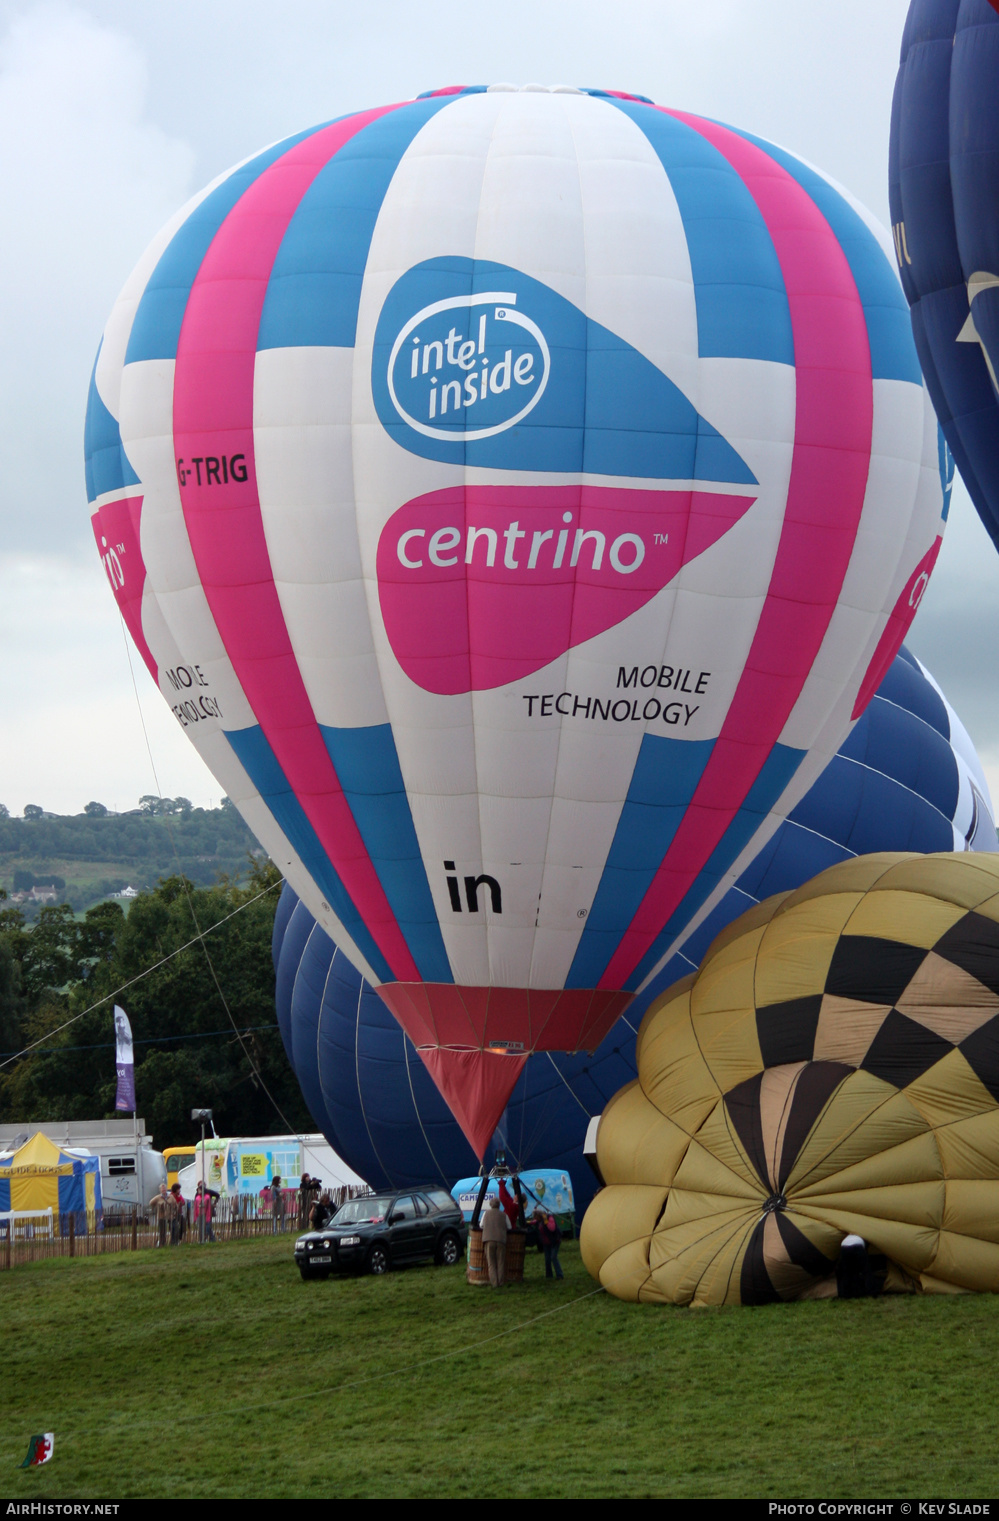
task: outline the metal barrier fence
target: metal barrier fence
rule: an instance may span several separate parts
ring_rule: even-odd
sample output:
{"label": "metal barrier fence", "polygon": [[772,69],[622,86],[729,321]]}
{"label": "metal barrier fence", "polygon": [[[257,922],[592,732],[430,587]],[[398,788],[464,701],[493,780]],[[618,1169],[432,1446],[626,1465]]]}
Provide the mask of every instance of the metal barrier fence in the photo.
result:
{"label": "metal barrier fence", "polygon": [[[277,1210],[249,1195],[214,1200],[211,1219],[194,1219],[193,1205],[189,1200],[180,1215],[162,1222],[153,1218],[147,1207],[117,1203],[105,1209],[59,1213],[48,1211],[11,1211],[0,1215],[0,1271],[53,1257],[83,1257],[163,1246],[187,1247],[282,1233],[291,1235],[309,1227],[303,1219],[296,1192],[288,1190],[284,1199],[285,1208]],[[324,1191],[321,1200],[335,1210],[348,1199],[371,1192],[366,1187],[344,1186]]]}

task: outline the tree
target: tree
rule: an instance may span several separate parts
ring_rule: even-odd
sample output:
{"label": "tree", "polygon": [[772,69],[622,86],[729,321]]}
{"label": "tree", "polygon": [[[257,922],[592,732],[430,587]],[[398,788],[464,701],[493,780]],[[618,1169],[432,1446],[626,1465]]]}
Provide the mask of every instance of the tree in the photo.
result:
{"label": "tree", "polygon": [[96,962],[110,963],[114,956],[116,938],[124,926],[125,916],[122,908],[118,902],[101,902],[87,911],[82,924],[78,928],[78,954],[83,976],[89,976]]}
{"label": "tree", "polygon": [[24,938],[21,967],[22,980],[27,993],[36,997],[61,989],[71,980],[79,978],[79,933],[72,907],[68,904],[42,907],[35,926]]}
{"label": "tree", "polygon": [[21,1021],[24,1010],[24,1000],[21,994],[19,965],[10,938],[0,934],[0,1051],[6,1053],[18,1049],[20,1044]]}
{"label": "tree", "polygon": [[[112,1009],[115,1000],[127,1008],[135,1038],[137,1100],[158,1148],[193,1139],[189,1116],[192,1105],[211,1104],[220,1134],[264,1134],[278,1130],[315,1128],[284,1052],[275,1017],[271,937],[281,875],[268,860],[251,859],[248,882],[223,878],[208,888],[175,874],[133,901],[127,917],[117,903],[99,903],[77,923],[66,906],[43,908],[35,928],[27,930],[17,910],[0,908],[0,1025],[7,1050],[17,1050],[78,1014],[76,1022],[0,1074],[0,1118],[11,1121],[94,1118],[112,1114],[115,1097]],[[275,1109],[256,1073],[281,1107]]]}
{"label": "tree", "polygon": [[22,868],[16,868],[13,874],[13,891],[17,893],[26,892],[31,890],[35,883],[34,875],[29,871]]}
{"label": "tree", "polygon": [[25,819],[37,820],[43,817],[44,811],[41,806],[34,804],[26,804],[23,811]]}
{"label": "tree", "polygon": [[9,810],[5,804],[0,803],[0,818],[10,818]]}
{"label": "tree", "polygon": [[85,815],[94,818],[102,818],[108,816],[108,810],[105,805],[95,801],[91,801],[86,804],[83,811]]}

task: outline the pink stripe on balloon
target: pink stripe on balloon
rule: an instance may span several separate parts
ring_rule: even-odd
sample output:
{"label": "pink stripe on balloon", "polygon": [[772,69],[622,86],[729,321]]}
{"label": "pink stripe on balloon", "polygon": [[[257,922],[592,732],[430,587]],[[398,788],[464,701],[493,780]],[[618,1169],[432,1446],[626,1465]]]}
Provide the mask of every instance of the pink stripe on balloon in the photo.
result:
{"label": "pink stripe on balloon", "polygon": [[142,605],[146,576],[146,570],[141,552],[139,529],[143,499],[142,494],[131,494],[105,503],[92,514],[92,526],[100,555],[117,603],[129,633],[154,680],[158,682],[158,667],[144,635],[142,623]]}
{"label": "pink stripe on balloon", "polygon": [[938,536],[931,547],[921,559],[907,580],[888,619],[859,690],[851,718],[856,719],[864,712],[896,656],[921,601],[937,558],[942,542],[942,536]]}
{"label": "pink stripe on balloon", "polygon": [[296,661],[276,589],[265,538],[254,466],[253,382],[259,324],[272,267],[285,232],[306,191],[336,152],[365,126],[398,107],[370,110],[321,130],[290,149],[247,189],[214,237],[190,292],[179,340],[174,383],[174,433],[184,515],[201,582],[227,652],[248,701],[282,769],[355,906],[397,977],[416,981],[420,976],[366,849],[324,743]]}
{"label": "pink stripe on balloon", "polygon": [[779,259],[790,309],[795,354],[796,412],[792,466],[781,536],[768,590],[746,666],[703,775],[662,864],[601,979],[601,987],[621,987],[680,904],[745,801],[795,705],[821,645],[840,594],[859,527],[868,478],[873,420],[873,391],[869,339],[862,305],[846,258],[832,230],[805,190],[760,148],[727,129],[681,112],[664,111],[707,138],[740,175],[763,217]]}

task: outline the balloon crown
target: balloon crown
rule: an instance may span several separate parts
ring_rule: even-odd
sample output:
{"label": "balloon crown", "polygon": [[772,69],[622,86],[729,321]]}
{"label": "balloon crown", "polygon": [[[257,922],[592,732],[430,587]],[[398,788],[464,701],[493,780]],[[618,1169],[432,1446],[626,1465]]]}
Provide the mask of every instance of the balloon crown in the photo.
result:
{"label": "balloon crown", "polygon": [[521,85],[508,82],[501,82],[490,85],[453,85],[426,91],[415,97],[420,100],[448,96],[490,93],[540,93],[588,95],[598,97],[608,97],[654,105],[650,97],[633,93],[607,89],[556,84],[551,86],[533,82]]}

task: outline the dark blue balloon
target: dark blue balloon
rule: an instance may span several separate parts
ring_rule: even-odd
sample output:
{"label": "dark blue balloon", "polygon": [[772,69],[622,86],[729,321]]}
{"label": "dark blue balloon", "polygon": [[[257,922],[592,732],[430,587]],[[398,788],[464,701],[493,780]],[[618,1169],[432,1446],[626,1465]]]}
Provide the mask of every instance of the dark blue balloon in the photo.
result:
{"label": "dark blue balloon", "polygon": [[892,111],[889,162],[889,195],[896,254],[911,314],[915,342],[930,395],[952,453],[986,529],[999,548],[999,128],[999,14],[987,0],[912,0],[905,27]]}
{"label": "dark blue balloon", "polygon": [[[485,1162],[489,1165],[500,1142],[517,1166],[553,1166],[571,1173],[579,1212],[587,1205],[596,1184],[581,1154],[586,1125],[620,1087],[635,1077],[634,1040],[641,1014],[661,990],[697,966],[712,938],[744,910],[769,895],[795,888],[834,862],[877,850],[997,849],[987,788],[967,733],[931,678],[903,646],[872,702],[832,762],[714,911],[640,995],[594,1054],[537,1053],[528,1059]],[[310,915],[287,885],[278,904],[273,937],[278,1019],[284,1043],[313,1117],[336,1151],[376,1188],[454,1179],[478,1173],[478,1161],[411,1043],[381,1000]]]}

